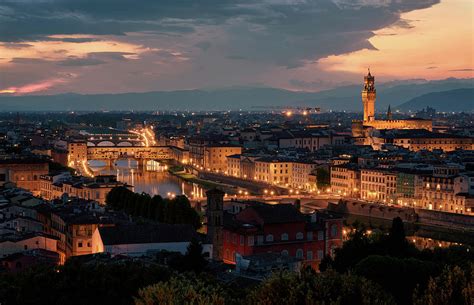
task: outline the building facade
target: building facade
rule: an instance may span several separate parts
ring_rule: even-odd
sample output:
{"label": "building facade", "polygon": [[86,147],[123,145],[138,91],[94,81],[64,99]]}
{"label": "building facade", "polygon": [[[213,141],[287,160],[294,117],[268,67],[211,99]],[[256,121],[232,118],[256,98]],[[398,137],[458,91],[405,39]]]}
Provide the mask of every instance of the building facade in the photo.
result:
{"label": "building facade", "polygon": [[324,257],[328,255],[333,255],[335,249],[342,245],[342,219],[321,213],[317,213],[310,215],[304,215],[291,204],[279,204],[275,205],[255,204],[234,215],[227,214],[224,222],[223,259],[225,263],[235,264],[238,256],[246,256],[263,253],[276,253],[295,258],[310,266],[316,268]]}
{"label": "building facade", "polygon": [[[352,126],[352,133],[355,138],[368,137],[368,130],[373,129],[381,130],[386,129],[423,129],[432,131],[432,121],[430,120],[413,118],[400,120],[393,120],[390,108],[387,114],[387,119],[385,120],[376,119],[375,115],[376,111],[375,106],[376,98],[375,77],[371,75],[370,70],[364,78],[364,86],[361,95],[363,107],[363,120],[359,121],[360,120],[353,121]],[[359,141],[363,144],[369,144],[371,141]]]}

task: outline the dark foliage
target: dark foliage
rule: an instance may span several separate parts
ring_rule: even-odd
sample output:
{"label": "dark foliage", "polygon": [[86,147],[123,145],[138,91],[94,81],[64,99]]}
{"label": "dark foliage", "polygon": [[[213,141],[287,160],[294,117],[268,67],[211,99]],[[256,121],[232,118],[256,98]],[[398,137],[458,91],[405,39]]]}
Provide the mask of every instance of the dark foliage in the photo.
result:
{"label": "dark foliage", "polygon": [[447,248],[438,248],[434,250],[427,249],[420,251],[406,239],[403,223],[400,218],[394,218],[389,235],[368,234],[364,227],[357,227],[340,249],[336,249],[334,258],[325,257],[320,265],[320,270],[333,269],[341,273],[353,272],[380,285],[395,298],[397,304],[413,304],[412,296],[416,288],[423,292],[427,286],[430,279],[439,276],[444,267],[459,266],[468,270],[474,259],[474,255],[467,246],[454,246]]}
{"label": "dark foliage", "polygon": [[130,261],[122,263],[81,263],[80,260],[70,259],[64,266],[57,268],[34,269],[15,275],[0,274],[0,294],[2,304],[28,304],[43,305],[68,304],[72,305],[95,304],[132,304],[133,296],[137,295],[139,288],[168,279],[171,273],[168,269],[157,265]]}
{"label": "dark foliage", "polygon": [[140,194],[135,193],[124,187],[116,187],[109,192],[106,198],[106,204],[116,210],[122,210],[131,215],[170,224],[192,224],[196,229],[201,227],[201,222],[200,215],[192,208],[188,199],[186,196],[178,196],[173,199],[163,199],[159,194],[152,197],[149,195],[144,193]]}

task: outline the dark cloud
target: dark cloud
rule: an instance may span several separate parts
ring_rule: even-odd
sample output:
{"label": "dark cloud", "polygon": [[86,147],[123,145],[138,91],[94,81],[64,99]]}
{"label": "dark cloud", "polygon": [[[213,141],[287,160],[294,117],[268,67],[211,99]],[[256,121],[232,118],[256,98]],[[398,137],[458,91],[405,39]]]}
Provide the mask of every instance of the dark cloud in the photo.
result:
{"label": "dark cloud", "polygon": [[70,56],[66,59],[56,63],[61,66],[92,66],[104,64],[110,61],[123,61],[128,60],[124,55],[135,55],[135,53],[119,52],[90,52],[86,57],[82,57]]}
{"label": "dark cloud", "polygon": [[93,66],[97,65],[104,64],[107,62],[99,59],[89,58],[84,58],[70,57],[70,58],[57,62],[58,65],[63,66]]}
{"label": "dark cloud", "polygon": [[19,49],[32,47],[32,45],[31,44],[23,43],[19,43],[5,42],[0,44],[1,46],[10,49]]}
{"label": "dark cloud", "polygon": [[58,41],[76,43],[84,43],[89,42],[100,41],[100,39],[94,38],[75,38],[67,37],[55,38],[49,37],[44,40],[53,41]]}
{"label": "dark cloud", "polygon": [[21,64],[38,64],[47,62],[47,61],[42,59],[36,58],[12,58],[10,61],[10,63]]}
{"label": "dark cloud", "polygon": [[[154,33],[158,35],[171,34],[181,35],[194,32],[198,27],[206,27],[219,26],[225,36],[212,43],[213,47],[219,44],[224,57],[230,56],[292,68],[298,67],[308,60],[313,60],[330,55],[346,53],[364,48],[374,48],[367,40],[374,35],[372,31],[395,23],[399,26],[408,26],[407,22],[399,20],[401,12],[427,7],[439,2],[439,0],[358,1],[354,0],[216,0],[137,0],[133,1],[125,0],[44,0],[42,1],[12,1],[0,4],[0,41],[57,40],[77,42],[85,42],[89,38],[52,38],[47,36],[54,35],[88,34],[99,35],[125,35],[131,32]],[[210,47],[210,42],[205,41],[194,45],[206,52]]]}

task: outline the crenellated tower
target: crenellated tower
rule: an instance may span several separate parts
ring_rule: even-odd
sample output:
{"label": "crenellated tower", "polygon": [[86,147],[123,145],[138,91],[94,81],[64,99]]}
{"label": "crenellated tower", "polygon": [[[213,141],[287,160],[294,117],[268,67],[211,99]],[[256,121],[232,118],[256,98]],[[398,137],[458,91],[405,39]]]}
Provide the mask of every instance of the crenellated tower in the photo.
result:
{"label": "crenellated tower", "polygon": [[361,94],[362,98],[364,113],[364,117],[363,122],[371,121],[375,121],[375,102],[376,98],[375,79],[371,74],[369,69],[367,74],[364,78],[364,87]]}

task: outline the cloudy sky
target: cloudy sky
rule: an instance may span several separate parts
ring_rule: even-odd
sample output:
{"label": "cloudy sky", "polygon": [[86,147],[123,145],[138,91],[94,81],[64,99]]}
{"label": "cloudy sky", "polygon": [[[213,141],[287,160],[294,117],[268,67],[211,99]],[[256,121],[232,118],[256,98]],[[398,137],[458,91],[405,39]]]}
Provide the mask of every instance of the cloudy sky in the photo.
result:
{"label": "cloudy sky", "polygon": [[474,5],[472,0],[323,0],[17,0],[1,0],[0,5],[0,94],[52,94],[68,92],[91,93],[132,92],[238,86],[269,86],[297,90],[316,91],[359,82],[369,65],[380,81],[418,78],[433,79],[473,77],[474,72]]}

